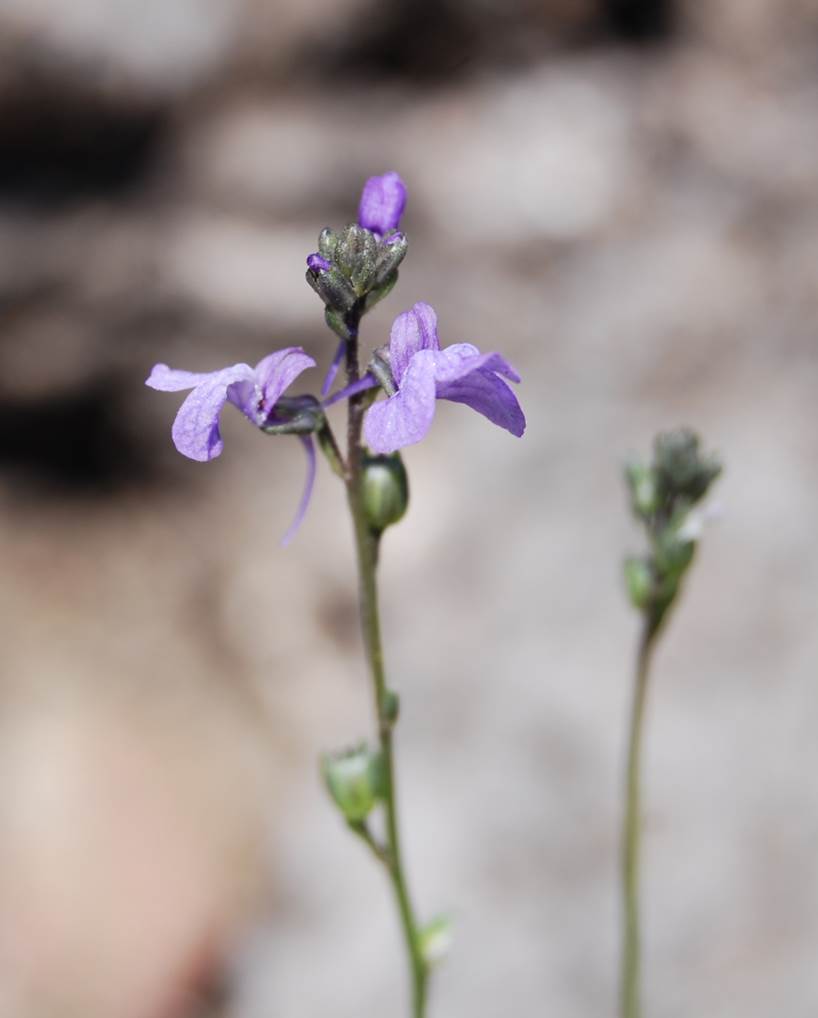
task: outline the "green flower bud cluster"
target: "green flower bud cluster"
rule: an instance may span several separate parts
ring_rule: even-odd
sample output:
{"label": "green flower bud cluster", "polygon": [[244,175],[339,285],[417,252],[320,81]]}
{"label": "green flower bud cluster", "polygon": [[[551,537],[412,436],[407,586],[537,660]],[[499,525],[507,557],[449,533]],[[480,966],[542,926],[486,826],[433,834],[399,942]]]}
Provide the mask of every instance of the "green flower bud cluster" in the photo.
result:
{"label": "green flower bud cluster", "polygon": [[652,630],[657,630],[677,596],[682,579],[693,559],[697,535],[691,523],[691,510],[703,498],[723,468],[715,457],[701,454],[699,437],[687,428],[661,434],[655,440],[653,461],[648,465],[634,460],[624,468],[632,510],[645,529],[650,549],[647,555],[627,558],[624,567],[626,585],[631,602],[644,614]]}
{"label": "green flower bud cluster", "polygon": [[351,824],[362,824],[375,806],[383,798],[385,779],[383,760],[380,752],[371,750],[363,743],[355,747],[337,754],[325,755],[322,761],[322,773],[329,793],[347,822]]}
{"label": "green flower bud cluster", "polygon": [[382,237],[357,224],[351,224],[336,232],[326,226],[319,235],[317,256],[311,256],[306,275],[307,281],[325,303],[327,324],[342,338],[349,338],[346,317],[353,308],[358,307],[360,313],[366,312],[389,293],[397,281],[399,267],[407,252],[408,244],[405,235],[393,229]]}

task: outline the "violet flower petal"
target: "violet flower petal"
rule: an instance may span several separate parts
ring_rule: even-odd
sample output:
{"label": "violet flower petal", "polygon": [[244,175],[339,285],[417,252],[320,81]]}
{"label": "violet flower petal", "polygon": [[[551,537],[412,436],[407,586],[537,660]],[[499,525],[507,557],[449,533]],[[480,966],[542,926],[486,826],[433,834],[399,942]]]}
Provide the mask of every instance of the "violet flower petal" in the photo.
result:
{"label": "violet flower petal", "polygon": [[463,343],[450,345],[436,354],[435,362],[436,366],[435,373],[436,380],[442,383],[453,381],[474,371],[483,369],[497,373],[517,383],[521,380],[519,375],[503,357],[496,353],[481,354],[473,344]]}
{"label": "violet flower petal", "polygon": [[[254,376],[253,369],[245,364],[239,364],[204,376],[204,380],[197,385],[184,401],[175,419],[172,429],[172,437],[177,450],[184,455],[197,461],[206,462],[221,454],[223,447],[219,426],[219,416],[228,398],[228,390],[233,384],[251,381]],[[177,372],[175,382],[165,376],[159,380],[181,387],[181,375],[188,375],[188,382],[194,373]]]}
{"label": "violet flower petal", "polygon": [[396,387],[400,388],[405,373],[413,356],[422,350],[439,350],[439,343],[437,335],[437,315],[430,305],[418,301],[412,309],[398,315],[392,325],[389,348],[390,366]]}
{"label": "violet flower petal", "polygon": [[390,172],[383,175],[369,178],[364,185],[359,207],[358,218],[359,225],[377,234],[382,235],[397,227],[406,205],[407,191],[404,183],[396,172]]}
{"label": "violet flower petal", "polygon": [[326,397],[330,390],[338,373],[342,361],[347,348],[347,340],[341,339],[337,348],[331,364],[328,370],[321,388],[321,398]]}
{"label": "violet flower petal", "polygon": [[526,424],[525,417],[514,393],[505,381],[487,367],[481,367],[453,380],[437,384],[437,398],[445,399],[465,404],[517,437],[521,437],[525,430]]}
{"label": "violet flower petal", "polygon": [[268,417],[280,396],[305,369],[315,366],[315,360],[304,352],[301,347],[291,347],[274,352],[261,360],[255,367],[255,377],[260,388],[262,400],[256,411],[261,417],[261,422]]}
{"label": "violet flower petal", "polygon": [[232,371],[240,369],[246,373],[246,377],[253,378],[252,368],[245,364],[239,364],[213,372],[201,373],[172,369],[166,364],[157,362],[146,380],[145,384],[158,391],[178,391],[194,388],[206,381],[226,371]]}
{"label": "violet flower petal", "polygon": [[330,397],[322,401],[322,405],[325,409],[346,398],[349,398],[361,392],[374,388],[380,384],[376,378],[371,373],[367,373],[359,380],[337,391]]}
{"label": "violet flower petal", "polygon": [[304,489],[294,519],[281,541],[281,546],[286,547],[294,538],[304,519],[311,499],[316,473],[316,454],[314,444],[310,436],[299,436],[307,455],[307,474]]}
{"label": "violet flower petal", "polygon": [[365,441],[375,453],[390,453],[419,441],[427,434],[433,418],[435,407],[435,351],[423,350],[414,355],[402,381],[399,391],[387,400],[376,403],[368,410],[364,422]]}

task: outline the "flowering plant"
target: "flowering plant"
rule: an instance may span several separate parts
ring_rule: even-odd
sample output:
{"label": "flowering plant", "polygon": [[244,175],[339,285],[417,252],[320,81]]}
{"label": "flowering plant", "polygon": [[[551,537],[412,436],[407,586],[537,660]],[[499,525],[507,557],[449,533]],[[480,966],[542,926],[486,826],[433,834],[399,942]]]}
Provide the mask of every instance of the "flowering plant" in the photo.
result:
{"label": "flowering plant", "polygon": [[721,464],[713,455],[702,455],[698,435],[686,428],[656,436],[652,463],[632,460],[624,470],[632,512],[645,531],[649,548],[648,554],[627,557],[624,566],[625,579],[630,600],[641,616],[642,624],[637,653],[628,738],[622,833],[622,949],[620,983],[620,1018],[641,1018],[640,971],[641,957],[639,899],[639,868],[641,825],[641,761],[645,708],[652,659],[657,641],[680,592],[682,581],[692,563],[701,527],[701,510],[697,507],[721,472]]}
{"label": "flowering plant", "polygon": [[[308,454],[308,478],[296,517],[283,541],[291,540],[307,510],[315,477],[317,444],[346,488],[358,561],[361,627],[373,688],[378,738],[376,748],[363,743],[352,750],[324,757],[322,768],[329,792],[349,828],[366,844],[389,877],[397,904],[409,962],[413,1018],[422,1018],[426,1011],[429,970],[448,934],[440,916],[425,925],[418,922],[410,897],[403,863],[398,819],[393,735],[398,717],[398,697],[387,685],[378,611],[376,570],[382,533],[403,516],[408,506],[408,479],[398,450],[423,440],[430,428],[438,398],[466,404],[518,438],[525,431],[525,417],[507,381],[520,382],[520,376],[499,353],[483,353],[467,342],[440,348],[436,315],[430,304],[418,303],[395,318],[388,343],[376,349],[363,371],[358,329],[364,314],[393,289],[409,244],[398,227],[406,205],[407,189],[397,172],[367,179],[360,201],[357,221],[336,232],[326,227],[319,236],[318,249],[307,257],[306,280],[323,301],[325,321],[339,340],[318,395],[284,395],[314,360],[297,346],[272,352],[254,367],[241,363],[202,374],[155,365],[145,384],[162,391],[189,391],[170,431],[176,448],[185,456],[206,463],[224,450],[218,421],[226,403],[231,403],[257,428],[269,435],[297,435]],[[347,406],[347,447],[343,454],[324,412],[330,406],[344,400]],[[383,835],[377,835],[369,820],[376,809],[383,812]],[[332,392],[341,365],[345,366],[346,384]]]}

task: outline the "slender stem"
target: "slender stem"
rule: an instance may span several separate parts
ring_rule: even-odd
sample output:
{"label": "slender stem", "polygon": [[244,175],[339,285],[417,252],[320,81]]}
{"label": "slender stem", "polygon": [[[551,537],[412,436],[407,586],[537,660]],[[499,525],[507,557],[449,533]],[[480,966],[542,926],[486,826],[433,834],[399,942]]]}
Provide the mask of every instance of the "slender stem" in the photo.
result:
{"label": "slender stem", "polygon": [[[363,415],[367,405],[366,394],[362,392],[349,399],[347,470],[347,493],[354,529],[358,564],[360,617],[363,638],[372,679],[380,749],[384,766],[384,802],[386,818],[386,852],[375,854],[386,867],[396,899],[409,962],[412,985],[412,1018],[424,1018],[426,1007],[428,967],[423,955],[418,927],[411,902],[403,867],[398,823],[393,742],[393,728],[395,720],[393,697],[386,684],[380,629],[376,576],[379,539],[371,530],[366,520],[362,498],[362,456],[361,435]],[[355,327],[352,340],[347,343],[346,364],[348,386],[359,381],[357,331]]]}
{"label": "slender stem", "polygon": [[658,626],[646,618],[638,647],[629,734],[626,779],[626,799],[622,838],[623,942],[621,973],[621,1018],[641,1018],[640,985],[639,867],[641,822],[640,787],[640,766],[644,712],[651,657]]}

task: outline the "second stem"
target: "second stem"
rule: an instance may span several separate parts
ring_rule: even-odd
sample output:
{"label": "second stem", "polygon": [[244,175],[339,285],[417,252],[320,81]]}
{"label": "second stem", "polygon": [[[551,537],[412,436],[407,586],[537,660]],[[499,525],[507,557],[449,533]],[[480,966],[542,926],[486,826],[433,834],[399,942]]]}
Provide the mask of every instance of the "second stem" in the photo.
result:
{"label": "second stem", "polygon": [[626,780],[626,801],[622,845],[623,910],[624,916],[622,968],[621,973],[621,1018],[641,1018],[640,980],[639,866],[641,823],[641,756],[643,723],[651,655],[657,628],[646,619],[639,644],[629,732]]}

